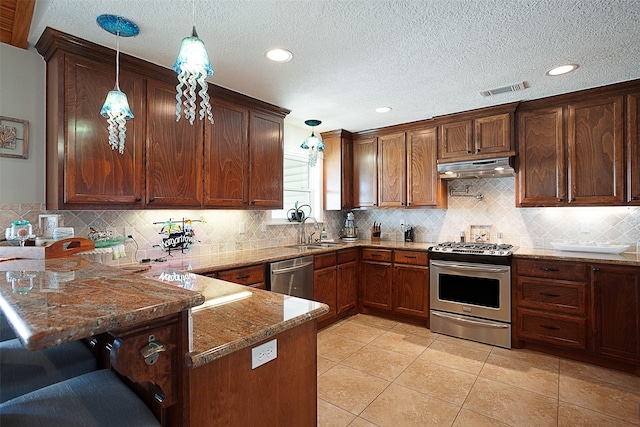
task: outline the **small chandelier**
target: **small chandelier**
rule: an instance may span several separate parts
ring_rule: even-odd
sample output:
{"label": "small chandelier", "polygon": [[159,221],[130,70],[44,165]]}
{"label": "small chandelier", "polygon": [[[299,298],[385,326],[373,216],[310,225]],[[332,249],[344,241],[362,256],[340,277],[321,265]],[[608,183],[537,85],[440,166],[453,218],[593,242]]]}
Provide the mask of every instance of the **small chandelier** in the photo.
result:
{"label": "small chandelier", "polygon": [[[206,78],[213,76],[214,72],[212,67],[203,41],[199,38],[194,24],[192,31],[192,35],[186,37],[182,40],[177,58],[173,68],[178,75],[178,80],[176,100],[176,121],[180,120],[182,111],[192,126],[195,119],[196,113],[196,94],[197,84],[201,85],[198,93],[201,97],[199,113],[199,119],[203,121],[205,114],[212,125],[214,121],[211,106],[209,102],[208,87]],[[194,21],[195,19],[195,1],[194,3]],[[184,100],[181,99],[184,94]]]}
{"label": "small chandelier", "polygon": [[320,136],[315,136],[313,128],[321,124],[322,122],[318,120],[313,119],[309,120],[305,120],[305,124],[312,127],[312,134],[304,140],[300,147],[309,150],[309,166],[314,167],[317,163],[318,153],[325,149],[325,144]]}
{"label": "small chandelier", "polygon": [[139,34],[139,28],[135,23],[123,17],[115,15],[104,14],[97,17],[96,21],[101,28],[110,33],[116,35],[116,79],[114,89],[108,92],[107,97],[100,113],[103,117],[107,118],[109,134],[109,143],[112,149],[118,148],[120,154],[124,153],[126,126],[126,121],[135,118],[129,106],[126,94],[121,91],[119,85],[119,37],[131,37]]}

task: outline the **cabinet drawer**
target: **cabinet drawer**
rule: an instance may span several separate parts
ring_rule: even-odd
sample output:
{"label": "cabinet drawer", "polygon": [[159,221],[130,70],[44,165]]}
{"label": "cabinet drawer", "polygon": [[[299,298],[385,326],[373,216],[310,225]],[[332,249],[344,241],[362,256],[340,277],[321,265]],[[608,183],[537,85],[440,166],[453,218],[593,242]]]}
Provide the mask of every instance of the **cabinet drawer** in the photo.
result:
{"label": "cabinet drawer", "polygon": [[357,248],[353,248],[349,249],[339,250],[337,253],[337,262],[338,264],[342,264],[353,261],[356,261],[358,257]]}
{"label": "cabinet drawer", "polygon": [[546,281],[542,279],[519,277],[517,280],[518,306],[562,312],[570,314],[578,314],[582,315],[586,313],[586,285],[583,283],[579,283],[555,281]]}
{"label": "cabinet drawer", "polygon": [[515,264],[517,276],[525,276],[556,279],[559,280],[585,281],[587,276],[587,265],[583,263],[572,263],[549,260],[523,260],[518,259]]}
{"label": "cabinet drawer", "polygon": [[336,265],[336,252],[331,252],[333,253],[322,254],[314,256],[314,269],[318,270],[324,268]]}
{"label": "cabinet drawer", "polygon": [[218,278],[222,280],[245,285],[250,285],[265,281],[264,270],[264,264],[251,266],[228,270],[218,272]]}
{"label": "cabinet drawer", "polygon": [[407,264],[427,266],[428,265],[427,258],[427,253],[418,251],[410,251],[394,250],[393,257],[394,263],[398,263]]}
{"label": "cabinet drawer", "polygon": [[586,322],[585,318],[560,315],[556,315],[544,312],[532,310],[518,309],[518,339],[540,341],[564,347],[579,349],[586,349]]}
{"label": "cabinet drawer", "polygon": [[362,253],[362,259],[367,260],[380,261],[391,262],[392,256],[392,251],[390,250],[363,248]]}

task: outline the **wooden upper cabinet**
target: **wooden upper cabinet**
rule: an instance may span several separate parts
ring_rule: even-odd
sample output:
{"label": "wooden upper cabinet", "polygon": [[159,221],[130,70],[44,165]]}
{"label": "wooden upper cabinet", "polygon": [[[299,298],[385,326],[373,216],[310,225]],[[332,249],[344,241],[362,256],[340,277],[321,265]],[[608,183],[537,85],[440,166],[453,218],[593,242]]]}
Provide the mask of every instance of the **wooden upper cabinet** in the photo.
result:
{"label": "wooden upper cabinet", "polygon": [[437,171],[437,149],[438,127],[406,132],[406,159],[407,171],[406,175],[407,183],[407,207],[421,207],[434,206],[442,208],[447,208],[447,201],[446,182],[439,179]]}
{"label": "wooden upper cabinet", "polygon": [[378,199],[380,207],[400,207],[405,206],[406,166],[406,156],[405,133],[396,133],[398,134],[380,136],[378,139]]}
{"label": "wooden upper cabinet", "polygon": [[353,202],[353,187],[351,178],[353,173],[353,147],[352,134],[344,130],[335,130],[337,131],[325,132],[321,134],[326,147],[323,153],[324,159],[323,163],[324,195],[324,210],[342,210],[351,209]]}
{"label": "wooden upper cabinet", "polygon": [[155,80],[149,80],[147,84],[147,163],[146,167],[147,207],[201,207],[203,190],[202,176],[203,162],[203,122],[197,118],[192,125],[183,115],[179,121],[175,121],[176,101],[176,92],[175,85]]}
{"label": "wooden upper cabinet", "polygon": [[205,127],[204,160],[204,207],[233,207],[240,208],[246,206],[248,201],[248,109],[218,100],[212,99],[212,109],[215,123],[206,122]]}
{"label": "wooden upper cabinet", "polygon": [[508,111],[499,113],[495,107],[491,109],[495,114],[489,112],[475,111],[460,114],[460,119],[456,120],[455,114],[440,125],[441,132],[439,144],[438,158],[439,162],[466,161],[477,160],[496,157],[506,157],[516,155],[512,140],[512,128],[513,112],[515,108],[514,104],[498,107]]}
{"label": "wooden upper cabinet", "polygon": [[465,121],[443,124],[441,127],[441,141],[438,159],[442,160],[457,159],[463,157],[467,157],[475,153],[475,148],[473,143],[472,124],[472,120],[465,120]]}
{"label": "wooden upper cabinet", "polygon": [[251,111],[250,115],[249,128],[249,206],[259,208],[283,208],[283,164],[284,160],[283,131],[284,119],[278,116]]}
{"label": "wooden upper cabinet", "polygon": [[563,131],[563,107],[556,107],[523,112],[518,115],[518,138],[519,166],[516,178],[517,205],[521,207],[538,206],[552,206],[566,203],[566,190],[565,143]]}
{"label": "wooden upper cabinet", "polygon": [[370,138],[355,139],[353,143],[353,208],[366,207],[378,206],[378,192],[377,188],[378,182],[377,172],[378,140],[375,136]]}
{"label": "wooden upper cabinet", "polygon": [[474,119],[475,145],[475,153],[482,155],[515,155],[511,133],[511,127],[512,113],[504,113],[502,114]]}
{"label": "wooden upper cabinet", "polygon": [[627,200],[629,204],[636,205],[640,205],[640,92],[628,95],[626,100],[627,148],[627,171],[628,181]]}
{"label": "wooden upper cabinet", "polygon": [[[99,114],[108,92],[113,89],[115,80],[115,64],[105,64],[74,55],[59,53],[59,57],[48,69],[48,95],[57,101],[57,109],[47,108],[47,209],[66,209],[95,208],[90,205],[114,205],[120,208],[141,208],[144,188],[143,161],[144,128],[145,118],[143,103],[144,80],[124,70],[120,75],[120,87],[127,95],[128,101],[135,118],[126,122],[126,136],[124,153],[120,154],[118,149],[112,150],[110,145],[107,120]],[[58,153],[66,153],[64,159]],[[59,75],[63,80],[55,79]]]}
{"label": "wooden upper cabinet", "polygon": [[567,134],[569,178],[569,203],[579,205],[615,205],[624,203],[624,179],[623,96],[594,99],[570,104],[567,109]]}

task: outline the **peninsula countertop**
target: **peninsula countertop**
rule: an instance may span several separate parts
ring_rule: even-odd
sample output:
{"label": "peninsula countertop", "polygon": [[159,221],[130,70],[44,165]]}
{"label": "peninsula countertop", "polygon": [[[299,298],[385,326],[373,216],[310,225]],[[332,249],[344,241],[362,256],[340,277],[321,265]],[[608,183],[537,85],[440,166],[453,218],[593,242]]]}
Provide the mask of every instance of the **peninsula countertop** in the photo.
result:
{"label": "peninsula countertop", "polygon": [[7,318],[24,346],[31,350],[37,350],[85,338],[108,331],[120,330],[182,311],[203,303],[205,298],[201,293],[173,286],[120,269],[93,262],[77,255],[62,258],[31,260],[20,259],[0,262],[0,308]]}
{"label": "peninsula countertop", "polygon": [[253,288],[195,274],[191,272],[167,269],[146,275],[180,287],[201,292],[205,298],[205,303],[191,310],[191,336],[190,351],[186,358],[186,365],[191,368],[198,367],[236,351],[256,344],[272,336],[316,318],[329,311],[328,306],[322,303]]}

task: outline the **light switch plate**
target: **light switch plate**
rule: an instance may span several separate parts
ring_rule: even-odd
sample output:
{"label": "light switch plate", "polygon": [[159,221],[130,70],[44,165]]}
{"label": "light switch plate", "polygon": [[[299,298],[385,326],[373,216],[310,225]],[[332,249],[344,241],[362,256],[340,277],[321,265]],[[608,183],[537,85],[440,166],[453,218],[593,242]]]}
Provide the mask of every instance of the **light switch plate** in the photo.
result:
{"label": "light switch plate", "polygon": [[252,370],[268,362],[277,358],[277,339],[275,339],[270,341],[256,347],[252,348]]}

